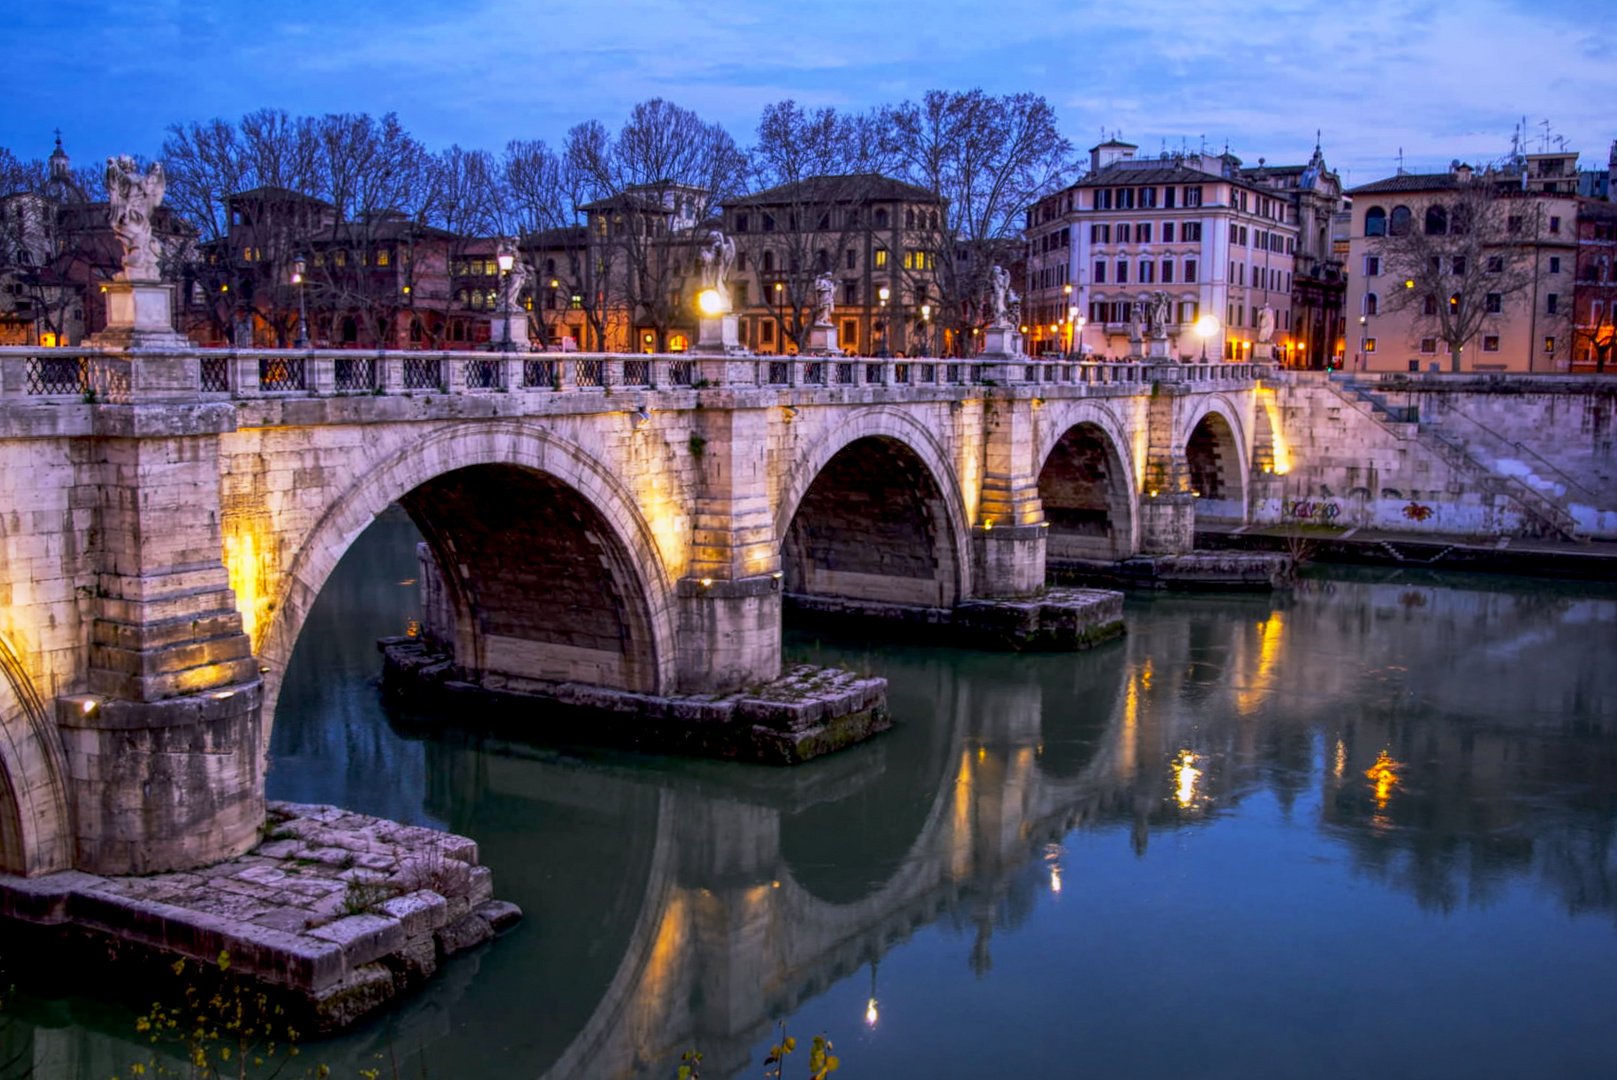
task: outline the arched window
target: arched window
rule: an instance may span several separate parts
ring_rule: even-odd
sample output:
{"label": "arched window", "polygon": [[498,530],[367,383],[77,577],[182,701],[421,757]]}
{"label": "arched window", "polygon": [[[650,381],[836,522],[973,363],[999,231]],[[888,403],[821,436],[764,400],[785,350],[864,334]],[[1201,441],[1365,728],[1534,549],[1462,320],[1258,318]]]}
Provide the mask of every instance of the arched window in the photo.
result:
{"label": "arched window", "polygon": [[884,208],[877,208],[874,214],[874,223],[877,228],[883,228],[888,226],[889,222],[889,218],[888,211]]}
{"label": "arched window", "polygon": [[1413,215],[1407,206],[1397,206],[1392,211],[1389,224],[1389,235],[1400,236],[1408,235],[1412,229]]}
{"label": "arched window", "polygon": [[916,217],[914,208],[906,209],[906,229],[914,229],[916,226]]}
{"label": "arched window", "polygon": [[938,216],[936,211],[929,212],[929,228],[936,230],[938,227]]}
{"label": "arched window", "polygon": [[1366,213],[1365,222],[1365,236],[1385,236],[1387,232],[1387,218],[1386,211],[1378,206],[1371,206]]}
{"label": "arched window", "polygon": [[1446,208],[1440,205],[1433,205],[1426,210],[1425,221],[1425,231],[1427,235],[1446,235],[1449,230],[1449,217]]}
{"label": "arched window", "polygon": [[1379,299],[1377,294],[1373,293],[1366,293],[1364,300],[1364,309],[1363,313],[1366,315],[1375,315],[1379,313]]}

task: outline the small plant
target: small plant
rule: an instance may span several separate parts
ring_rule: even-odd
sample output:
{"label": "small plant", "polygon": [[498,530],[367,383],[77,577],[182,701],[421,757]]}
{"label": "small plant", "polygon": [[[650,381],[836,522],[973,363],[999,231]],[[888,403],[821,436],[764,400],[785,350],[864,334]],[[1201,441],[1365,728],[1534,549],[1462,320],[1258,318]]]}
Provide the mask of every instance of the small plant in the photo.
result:
{"label": "small plant", "polygon": [[[840,1059],[832,1054],[833,1044],[822,1034],[815,1036],[812,1042],[809,1059],[809,1080],[823,1080],[840,1067]],[[765,1059],[765,1077],[774,1080],[782,1080],[785,1058],[796,1050],[796,1040],[786,1035],[785,1021],[777,1021],[777,1029],[781,1041],[772,1047],[770,1055]]]}
{"label": "small plant", "polygon": [[84,392],[82,399],[83,403],[88,404],[95,404],[98,400],[97,390],[91,389]]}
{"label": "small plant", "polygon": [[693,456],[700,458],[703,456],[707,442],[705,438],[698,434],[693,434],[689,437],[688,444],[689,450]]}
{"label": "small plant", "polygon": [[384,882],[367,882],[353,881],[348,884],[343,901],[343,913],[349,916],[374,912],[384,903],[398,895],[397,890]]}

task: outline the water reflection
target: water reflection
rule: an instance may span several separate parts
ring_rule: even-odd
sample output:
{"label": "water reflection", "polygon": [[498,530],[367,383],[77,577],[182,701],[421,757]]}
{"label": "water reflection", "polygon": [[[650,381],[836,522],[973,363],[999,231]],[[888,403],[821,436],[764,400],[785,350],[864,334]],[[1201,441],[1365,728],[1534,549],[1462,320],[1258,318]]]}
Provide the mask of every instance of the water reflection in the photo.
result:
{"label": "water reflection", "polygon": [[[442,978],[383,1020],[318,1050],[341,1070],[386,1054],[434,1076],[671,1076],[684,1049],[701,1048],[705,1076],[732,1077],[751,1068],[776,1016],[819,1022],[821,1002],[838,1002],[832,1037],[864,1027],[864,1043],[841,1049],[846,1074],[982,1075],[977,1047],[1010,1072],[1060,1068],[1081,1051],[1103,1074],[1254,1075],[1335,1075],[1334,1027],[1306,1009],[1322,999],[1384,1027],[1389,1052],[1473,1076],[1504,1059],[1491,1030],[1550,1032],[1573,1061],[1611,1063],[1612,1050],[1579,1025],[1581,999],[1617,993],[1615,934],[1574,934],[1556,912],[1616,914],[1617,676],[1609,657],[1617,597],[1555,586],[1409,576],[1316,581],[1281,597],[1162,597],[1130,602],[1128,637],[1082,656],[1014,657],[789,636],[790,653],[866,666],[889,676],[898,729],[875,743],[787,772],[527,743],[476,731],[475,718],[383,713],[367,680],[376,667],[370,641],[411,617],[409,523],[384,520],[340,567],[298,647],[275,729],[272,795],[329,801],[469,833],[528,920],[495,947],[448,965]],[[1452,1028],[1424,993],[1400,1000],[1387,979],[1454,963],[1452,950],[1476,933],[1538,950],[1510,971],[1485,972],[1459,991],[1475,1018]],[[73,1022],[29,1028],[34,1060],[52,1059],[52,1076],[111,1075],[128,1046],[105,1007],[61,1002]],[[1518,1003],[1514,1020],[1490,1021],[1489,999],[1576,950],[1607,961],[1602,972]],[[1449,913],[1411,933],[1394,960],[1370,958],[1351,928],[1372,908],[1388,935],[1413,913]],[[1148,1014],[1196,1051],[1143,1038],[1132,1025]],[[1263,1032],[1274,1023],[1297,1025],[1291,1060]],[[1107,987],[1072,1006],[1075,970]],[[1009,1007],[1018,1021],[984,1026],[984,1017]],[[968,1049],[943,1053],[958,1031]]]}

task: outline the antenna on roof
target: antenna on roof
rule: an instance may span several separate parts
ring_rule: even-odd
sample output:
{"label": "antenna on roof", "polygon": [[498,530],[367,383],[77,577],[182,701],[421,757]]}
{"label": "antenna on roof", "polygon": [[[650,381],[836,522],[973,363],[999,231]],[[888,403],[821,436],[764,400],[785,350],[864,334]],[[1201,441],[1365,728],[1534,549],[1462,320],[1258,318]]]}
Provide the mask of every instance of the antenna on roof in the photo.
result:
{"label": "antenna on roof", "polygon": [[1404,161],[1404,153],[1401,146],[1398,151],[1398,158],[1397,175],[1401,176],[1405,174]]}
{"label": "antenna on roof", "polygon": [[1316,152],[1321,149],[1322,133],[1321,129],[1316,128],[1316,146],[1315,148]]}

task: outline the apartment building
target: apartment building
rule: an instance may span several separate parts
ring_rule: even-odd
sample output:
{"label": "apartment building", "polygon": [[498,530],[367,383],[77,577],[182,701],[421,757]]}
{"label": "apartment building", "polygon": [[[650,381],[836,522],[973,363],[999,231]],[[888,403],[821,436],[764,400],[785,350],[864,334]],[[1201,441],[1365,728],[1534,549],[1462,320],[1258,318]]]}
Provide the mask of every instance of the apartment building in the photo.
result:
{"label": "apartment building", "polygon": [[[1292,301],[1300,233],[1293,199],[1278,176],[1251,176],[1233,154],[1172,154],[1159,158],[1139,158],[1136,145],[1113,139],[1091,149],[1090,171],[1083,179],[1029,208],[1027,223],[1027,291],[1024,301],[1025,346],[1034,355],[1068,353],[1117,357],[1128,355],[1131,308],[1163,291],[1170,299],[1169,351],[1182,358],[1248,359],[1274,351],[1288,356],[1295,320]],[[1195,331],[1202,315],[1212,315],[1217,324],[1199,323],[1211,332],[1204,337]],[[1274,331],[1262,343],[1266,311]]]}
{"label": "apartment building", "polygon": [[1366,371],[1468,371],[1552,372],[1569,370],[1572,353],[1572,325],[1579,211],[1576,152],[1516,156],[1500,168],[1481,170],[1456,162],[1444,173],[1401,173],[1353,189],[1349,265],[1347,367]]}

